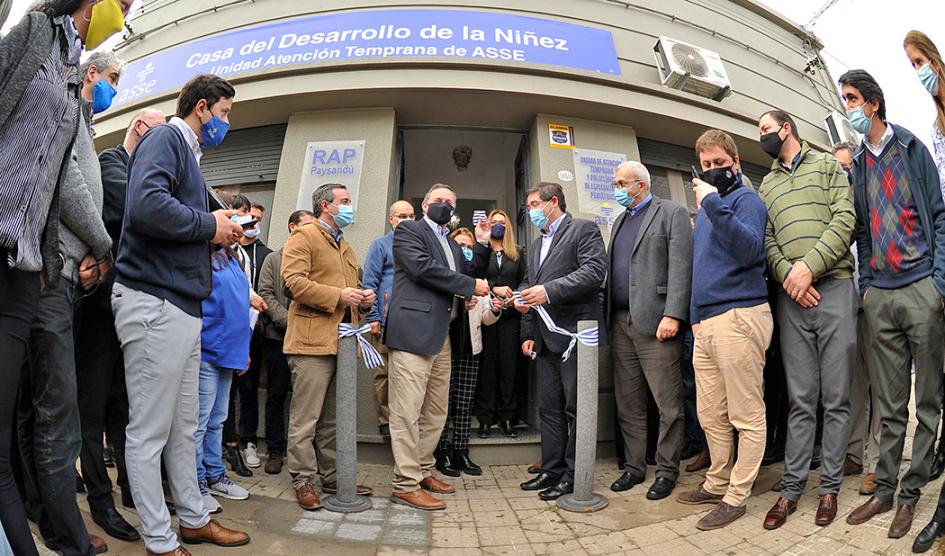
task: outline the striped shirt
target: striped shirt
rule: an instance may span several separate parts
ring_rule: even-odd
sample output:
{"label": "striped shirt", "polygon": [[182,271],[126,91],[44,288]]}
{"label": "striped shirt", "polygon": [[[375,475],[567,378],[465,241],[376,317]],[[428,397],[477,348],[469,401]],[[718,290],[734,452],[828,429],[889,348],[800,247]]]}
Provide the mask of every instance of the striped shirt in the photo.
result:
{"label": "striped shirt", "polygon": [[806,142],[802,147],[800,159],[788,170],[777,159],[760,186],[759,192],[768,212],[768,221],[765,234],[765,246],[769,270],[779,284],[783,283],[795,261],[803,261],[812,271],[814,281],[823,278],[847,279],[852,277],[854,263],[850,248],[856,216],[852,201],[849,180],[839,163],[829,154],[812,152]]}
{"label": "striped shirt", "polygon": [[24,271],[41,271],[43,262],[41,250],[42,236],[62,167],[77,128],[81,79],[77,70],[81,49],[76,47],[78,39],[71,17],[56,20],[59,27],[48,56],[25,90],[17,106],[0,130],[0,211],[0,248],[9,252],[7,264]]}

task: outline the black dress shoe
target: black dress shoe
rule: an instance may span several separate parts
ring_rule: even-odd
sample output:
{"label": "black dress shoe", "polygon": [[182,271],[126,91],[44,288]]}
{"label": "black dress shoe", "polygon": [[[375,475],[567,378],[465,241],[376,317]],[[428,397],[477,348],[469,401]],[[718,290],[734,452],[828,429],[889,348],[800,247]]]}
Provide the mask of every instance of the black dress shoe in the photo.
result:
{"label": "black dress shoe", "polygon": [[531,479],[520,484],[521,490],[529,491],[542,490],[556,485],[559,481],[559,477],[546,472],[541,472]]}
{"label": "black dress shoe", "polygon": [[687,460],[696,456],[701,453],[703,449],[692,443],[686,443],[681,451],[680,458],[681,456],[681,460]]}
{"label": "black dress shoe", "polygon": [[620,492],[628,490],[644,481],[644,477],[637,476],[628,471],[624,471],[622,475],[615,481],[611,485],[610,489],[615,492]]}
{"label": "black dress shoe", "polygon": [[923,553],[929,550],[932,546],[937,538],[945,534],[945,523],[933,520],[920,532],[913,543],[912,550],[915,553]]}
{"label": "black dress shoe", "polygon": [[556,500],[558,498],[564,495],[573,493],[573,481],[561,481],[555,485],[540,492],[539,494],[539,498],[546,501]]}
{"label": "black dress shoe", "polygon": [[809,466],[809,469],[813,471],[814,470],[820,469],[820,468],[822,464],[822,458],[820,457],[815,457],[817,458],[812,458],[811,462]]}
{"label": "black dress shoe", "polygon": [[491,427],[488,423],[480,422],[478,429],[478,438],[488,438],[491,434]]}
{"label": "black dress shoe", "polygon": [[240,449],[236,446],[226,446],[225,453],[225,461],[229,464],[232,471],[238,475],[244,477],[250,477],[253,475],[251,470],[246,466],[243,460]]}
{"label": "black dress shoe", "polygon": [[646,498],[650,500],[660,500],[670,495],[676,485],[676,482],[663,477],[658,477],[647,492]]}
{"label": "black dress shoe", "polygon": [[444,475],[452,477],[459,477],[461,474],[461,470],[452,459],[449,454],[440,453],[435,455],[436,461],[436,469]]}
{"label": "black dress shoe", "polygon": [[517,438],[517,434],[512,424],[511,420],[503,419],[500,424],[502,432],[505,437],[510,438]]}
{"label": "black dress shoe", "polygon": [[467,475],[477,476],[482,475],[482,468],[469,458],[469,454],[468,450],[457,450],[452,453],[452,461],[455,468],[457,468]]}
{"label": "black dress shoe", "polygon": [[655,454],[651,455],[652,454],[647,454],[645,457],[645,463],[648,465],[653,466],[657,463],[655,458]]}
{"label": "black dress shoe", "polygon": [[939,446],[934,455],[929,477],[930,481],[938,479],[945,470],[945,443],[940,441]]}
{"label": "black dress shoe", "polygon": [[784,450],[773,450],[773,451],[765,453],[761,462],[762,466],[766,466],[783,461],[784,459]]}
{"label": "black dress shoe", "polygon": [[140,540],[140,535],[136,529],[132,526],[113,507],[102,511],[94,511],[91,515],[93,522],[100,526],[108,535],[120,540],[128,542],[134,542]]}

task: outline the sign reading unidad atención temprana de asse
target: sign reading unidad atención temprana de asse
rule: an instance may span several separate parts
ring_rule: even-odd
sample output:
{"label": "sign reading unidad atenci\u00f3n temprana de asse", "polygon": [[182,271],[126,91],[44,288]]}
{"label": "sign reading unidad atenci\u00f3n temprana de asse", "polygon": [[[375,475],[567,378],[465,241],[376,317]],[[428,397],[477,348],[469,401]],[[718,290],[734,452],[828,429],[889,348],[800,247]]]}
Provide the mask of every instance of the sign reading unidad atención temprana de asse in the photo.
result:
{"label": "sign reading unidad atenci\u00f3n temprana de asse", "polygon": [[621,75],[611,32],[600,29],[554,20],[482,11],[431,9],[362,11],[300,17],[231,31],[186,43],[137,60],[127,66],[115,105],[127,103],[146,96],[177,89],[198,73],[210,73],[226,76],[265,69],[311,63],[378,58],[435,57],[529,63],[558,66],[613,75]]}

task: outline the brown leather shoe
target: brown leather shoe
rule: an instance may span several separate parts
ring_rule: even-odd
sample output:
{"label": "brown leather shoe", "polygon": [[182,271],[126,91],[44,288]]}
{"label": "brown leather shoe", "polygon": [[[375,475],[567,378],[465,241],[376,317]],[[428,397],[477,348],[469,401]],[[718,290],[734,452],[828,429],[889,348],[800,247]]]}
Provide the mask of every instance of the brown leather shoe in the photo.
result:
{"label": "brown leather shoe", "polygon": [[180,537],[183,542],[189,544],[198,544],[207,543],[216,545],[222,547],[233,547],[247,545],[250,541],[250,536],[244,532],[226,528],[212,518],[206,525],[198,529],[191,529],[181,526],[180,529]]}
{"label": "brown leather shoe", "polygon": [[837,504],[837,494],[826,494],[821,496],[815,519],[815,524],[819,526],[826,526],[833,522],[836,517],[838,507]]}
{"label": "brown leather shoe", "polygon": [[301,508],[312,511],[320,509],[322,505],[315,488],[311,483],[307,482],[296,488],[297,501]]}
{"label": "brown leather shoe", "polygon": [[437,479],[432,475],[423,479],[419,484],[421,488],[434,493],[441,494],[452,494],[455,492],[455,488],[451,485]]}
{"label": "brown leather shoe", "polygon": [[94,550],[94,554],[99,554],[104,553],[108,551],[108,547],[106,542],[103,538],[93,534],[90,534],[89,537]]}
{"label": "brown leather shoe", "polygon": [[864,478],[859,488],[859,494],[872,496],[875,492],[877,488],[877,485],[875,481],[875,473],[868,473]]}
{"label": "brown leather shoe", "polygon": [[418,489],[408,493],[393,492],[391,499],[393,503],[405,505],[417,509],[429,511],[442,510],[446,509],[446,503],[436,498],[422,489]]}
{"label": "brown leather shoe", "polygon": [[283,465],[283,458],[281,454],[270,454],[265,465],[264,469],[267,474],[277,475],[281,473]]}
{"label": "brown leather shoe", "polygon": [[[337,481],[331,481],[322,485],[322,490],[323,494],[337,494]],[[368,496],[373,495],[374,492],[372,488],[366,486],[360,485],[356,485],[356,494],[361,495]]]}
{"label": "brown leather shoe", "polygon": [[895,539],[904,537],[910,530],[912,525],[914,514],[914,505],[898,505],[896,513],[888,531],[888,537]]}
{"label": "brown leather shoe", "polygon": [[701,530],[706,531],[723,528],[742,516],[747,512],[744,506],[738,507],[732,506],[721,501],[714,509],[700,519],[697,523],[697,528]]}
{"label": "brown leather shoe", "polygon": [[892,507],[892,501],[883,502],[872,495],[866,502],[852,511],[846,518],[847,523],[851,525],[858,525],[868,521],[877,514],[888,512]]}
{"label": "brown leather shoe", "polygon": [[162,553],[156,553],[146,550],[146,556],[192,556],[190,552],[182,546],[178,546],[174,551]]}
{"label": "brown leather shoe", "polygon": [[710,466],[711,462],[708,450],[704,450],[696,455],[694,460],[685,467],[685,471],[691,473],[697,472]]}
{"label": "brown leather shoe", "polygon": [[764,529],[769,530],[773,530],[783,526],[789,515],[793,514],[796,510],[797,505],[796,502],[780,496],[773,507],[768,511],[763,524]]}
{"label": "brown leather shoe", "polygon": [[856,463],[848,454],[845,458],[843,465],[843,476],[858,475],[863,472],[863,465]]}
{"label": "brown leather shoe", "polygon": [[716,504],[720,503],[724,496],[712,494],[705,490],[703,485],[700,485],[699,489],[682,493],[677,497],[677,501],[681,503],[690,505],[707,504]]}
{"label": "brown leather shoe", "polygon": [[527,469],[528,474],[537,474],[541,472],[543,462],[540,459],[538,462],[531,464]]}

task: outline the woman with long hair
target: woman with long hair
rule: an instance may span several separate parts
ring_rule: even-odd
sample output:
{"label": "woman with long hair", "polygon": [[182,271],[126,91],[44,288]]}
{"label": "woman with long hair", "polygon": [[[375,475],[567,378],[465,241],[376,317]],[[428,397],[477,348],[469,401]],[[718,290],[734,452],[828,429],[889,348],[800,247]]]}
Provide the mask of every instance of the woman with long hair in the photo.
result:
{"label": "woman with long hair", "polygon": [[[932,131],[932,153],[939,174],[942,193],[945,198],[945,64],[939,50],[927,35],[917,30],[908,32],[903,42],[903,48],[922,85],[932,97],[937,112]],[[930,549],[936,538],[945,534],[945,486],[940,493],[937,508],[930,523],[920,532],[913,544],[913,552],[920,553]],[[932,461],[930,480],[937,479],[945,468],[945,418],[943,418],[938,448]]]}
{"label": "woman with long hair", "polygon": [[479,384],[476,395],[474,412],[479,422],[478,437],[483,438],[490,436],[492,424],[497,423],[506,437],[513,438],[517,436],[514,427],[517,421],[517,399],[515,386],[522,358],[519,339],[521,316],[512,306],[512,291],[516,290],[526,275],[526,258],[524,249],[517,244],[511,220],[503,210],[495,209],[487,216],[491,229],[491,254],[486,278],[494,294],[505,303],[502,315],[496,324],[483,327],[483,350],[481,358]]}

